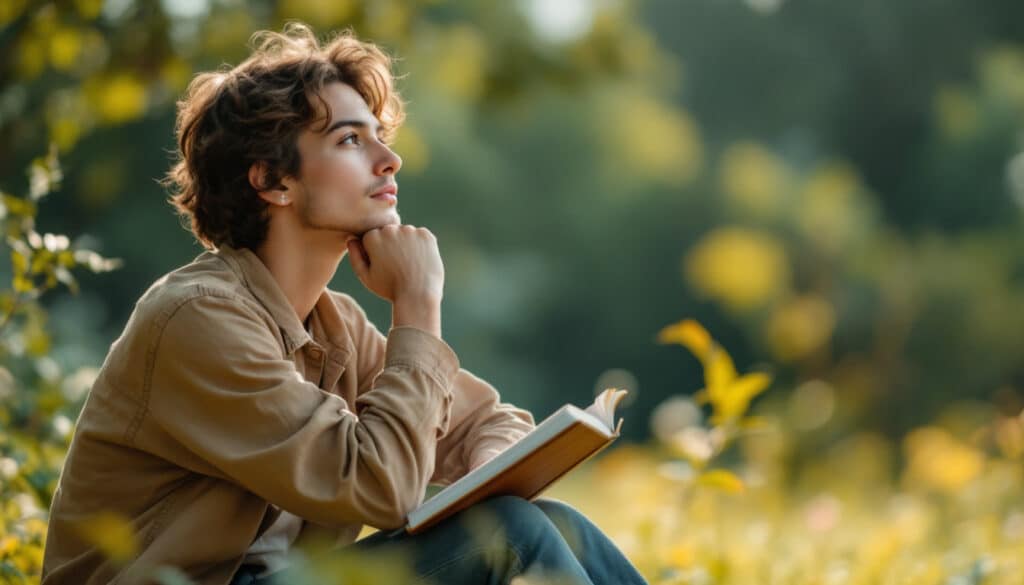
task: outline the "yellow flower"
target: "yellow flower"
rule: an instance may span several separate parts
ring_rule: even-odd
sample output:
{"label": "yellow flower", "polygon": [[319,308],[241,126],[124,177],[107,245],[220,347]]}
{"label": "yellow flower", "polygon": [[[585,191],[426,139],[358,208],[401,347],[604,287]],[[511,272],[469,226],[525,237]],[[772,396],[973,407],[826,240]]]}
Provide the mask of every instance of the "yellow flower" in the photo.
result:
{"label": "yellow flower", "polygon": [[78,526],[78,531],[84,540],[94,545],[113,561],[117,563],[123,563],[132,559],[138,553],[138,545],[132,524],[127,518],[113,513],[102,513],[92,517]]}
{"label": "yellow flower", "polygon": [[[703,145],[698,124],[686,110],[646,95],[634,92],[619,92],[608,96],[602,101],[596,115],[601,119],[597,127],[605,158],[615,164],[608,164],[617,174],[651,179],[678,186],[685,185],[698,177],[704,163]],[[625,113],[631,121],[626,125],[608,124],[606,120],[620,118]]]}
{"label": "yellow flower", "polygon": [[865,195],[863,184],[855,168],[843,161],[830,161],[818,166],[805,180],[799,193],[799,204],[794,208],[796,223],[808,238],[825,253],[832,255],[841,254],[847,247],[856,242],[856,238],[870,231],[874,220],[874,213],[870,203],[870,198]]}
{"label": "yellow flower", "polygon": [[120,73],[109,77],[92,79],[86,83],[84,89],[87,99],[99,118],[108,123],[117,124],[126,122],[144,115],[147,104],[147,88],[143,81],[134,75],[126,73]]}
{"label": "yellow flower", "polygon": [[663,344],[678,343],[686,347],[701,360],[710,351],[713,342],[711,337],[705,329],[694,320],[687,319],[663,328],[658,335],[658,342]]}
{"label": "yellow flower", "polygon": [[729,354],[715,342],[704,328],[694,320],[685,320],[664,328],[659,333],[658,338],[661,343],[678,343],[688,348],[702,363],[705,379],[705,388],[696,395],[697,401],[710,403],[713,409],[712,424],[721,424],[741,418],[746,412],[752,399],[768,388],[771,382],[771,377],[763,373],[753,373],[739,376]]}
{"label": "yellow flower", "polygon": [[27,545],[22,547],[13,558],[13,564],[18,570],[27,575],[32,574],[38,574],[42,569],[43,550],[41,546],[37,545]]}
{"label": "yellow flower", "polygon": [[904,479],[907,483],[950,493],[955,493],[981,474],[985,461],[984,455],[976,449],[960,441],[944,430],[936,427],[923,427],[910,432],[904,439],[904,448],[908,457],[908,463]]}
{"label": "yellow flower", "polygon": [[678,542],[669,546],[667,552],[667,560],[670,565],[679,568],[687,568],[693,565],[696,559],[696,552],[691,544],[686,542]]}
{"label": "yellow flower", "polygon": [[720,169],[720,182],[724,193],[733,205],[758,217],[770,217],[778,211],[789,181],[788,172],[783,161],[769,150],[758,144],[751,142],[739,142],[728,147],[724,153]]}
{"label": "yellow flower", "polygon": [[777,297],[788,287],[790,274],[787,257],[782,243],[772,234],[741,227],[723,227],[708,233],[685,257],[684,270],[687,280],[701,293],[722,302],[733,311],[745,311],[756,308]]}
{"label": "yellow flower", "polygon": [[81,53],[82,43],[82,37],[75,28],[63,26],[57,29],[49,39],[49,59],[54,68],[61,71],[71,71],[77,63]]}
{"label": "yellow flower", "polygon": [[474,101],[481,96],[485,88],[485,73],[488,57],[488,48],[486,40],[473,26],[456,25],[451,27],[438,39],[436,56],[431,64],[433,69],[429,77],[438,90],[453,98],[469,102]]}
{"label": "yellow flower", "polygon": [[836,320],[835,313],[831,305],[822,298],[815,296],[801,296],[793,299],[775,308],[767,324],[767,336],[770,347],[778,359],[789,362],[798,360],[810,354],[826,343],[832,335]]}
{"label": "yellow flower", "polygon": [[699,476],[698,483],[729,493],[737,494],[745,491],[745,485],[741,479],[734,474],[726,470],[720,469],[716,469],[705,472]]}

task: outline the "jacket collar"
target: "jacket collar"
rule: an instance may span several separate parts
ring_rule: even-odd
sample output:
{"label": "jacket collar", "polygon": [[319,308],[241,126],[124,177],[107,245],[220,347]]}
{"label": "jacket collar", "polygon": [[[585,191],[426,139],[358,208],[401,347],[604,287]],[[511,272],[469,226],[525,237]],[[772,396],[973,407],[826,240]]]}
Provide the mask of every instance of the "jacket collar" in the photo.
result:
{"label": "jacket collar", "polygon": [[254,252],[246,248],[234,248],[225,245],[212,252],[225,261],[238,276],[253,295],[266,309],[282,332],[287,354],[291,355],[297,349],[313,340],[269,270]]}
{"label": "jacket collar", "polygon": [[346,359],[348,355],[354,352],[354,343],[348,329],[344,324],[344,317],[330,291],[326,290],[321,294],[310,315],[309,324],[309,331],[316,342],[325,346],[329,351],[340,359]]}

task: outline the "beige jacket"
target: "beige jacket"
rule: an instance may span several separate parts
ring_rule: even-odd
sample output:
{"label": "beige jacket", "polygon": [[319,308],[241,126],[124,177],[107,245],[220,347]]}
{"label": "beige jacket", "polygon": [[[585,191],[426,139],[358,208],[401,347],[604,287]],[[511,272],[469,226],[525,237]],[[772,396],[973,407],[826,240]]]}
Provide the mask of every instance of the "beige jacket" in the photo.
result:
{"label": "beige jacket", "polygon": [[[502,402],[494,387],[459,367],[458,358],[444,341],[415,327],[393,327],[385,338],[350,296],[325,290],[304,328],[264,264],[249,250],[224,248],[204,254],[156,282],[139,300],[123,334],[113,345],[82,411],[51,508],[42,584],[144,583],[158,566],[176,566],[200,584],[227,585],[251,543],[276,519],[280,507],[306,520],[299,538],[326,534],[342,545],[353,542],[363,525],[391,530],[404,525],[404,515],[422,502],[428,483],[449,484],[534,428],[532,414]],[[139,544],[139,556],[119,567],[81,537],[81,525],[103,511],[130,518]]]}

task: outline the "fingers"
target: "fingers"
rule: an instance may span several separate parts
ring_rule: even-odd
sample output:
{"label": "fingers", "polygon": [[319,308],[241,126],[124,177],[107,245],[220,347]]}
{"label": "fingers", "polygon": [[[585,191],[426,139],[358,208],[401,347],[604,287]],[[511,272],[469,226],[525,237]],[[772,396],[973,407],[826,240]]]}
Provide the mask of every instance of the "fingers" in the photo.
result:
{"label": "fingers", "polygon": [[443,287],[444,271],[440,257],[436,237],[428,229],[409,225],[396,225],[392,224],[369,230],[359,238],[353,238],[346,242],[353,271],[366,288],[381,297],[393,302],[399,296],[441,297]]}
{"label": "fingers", "polygon": [[375,250],[378,246],[391,244],[401,239],[408,238],[412,234],[417,234],[422,237],[425,237],[436,242],[436,237],[428,228],[422,227],[418,227],[408,224],[391,224],[372,229],[364,233],[360,241],[364,250],[371,251]]}

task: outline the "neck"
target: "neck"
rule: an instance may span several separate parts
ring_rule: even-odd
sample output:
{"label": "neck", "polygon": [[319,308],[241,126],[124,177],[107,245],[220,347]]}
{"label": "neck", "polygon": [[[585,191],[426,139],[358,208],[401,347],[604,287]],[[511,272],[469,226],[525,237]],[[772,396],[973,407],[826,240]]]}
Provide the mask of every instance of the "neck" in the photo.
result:
{"label": "neck", "polygon": [[322,233],[313,235],[275,232],[272,225],[266,239],[255,252],[270,272],[290,303],[300,321],[304,323],[335,272],[346,251],[346,235],[336,233]]}

